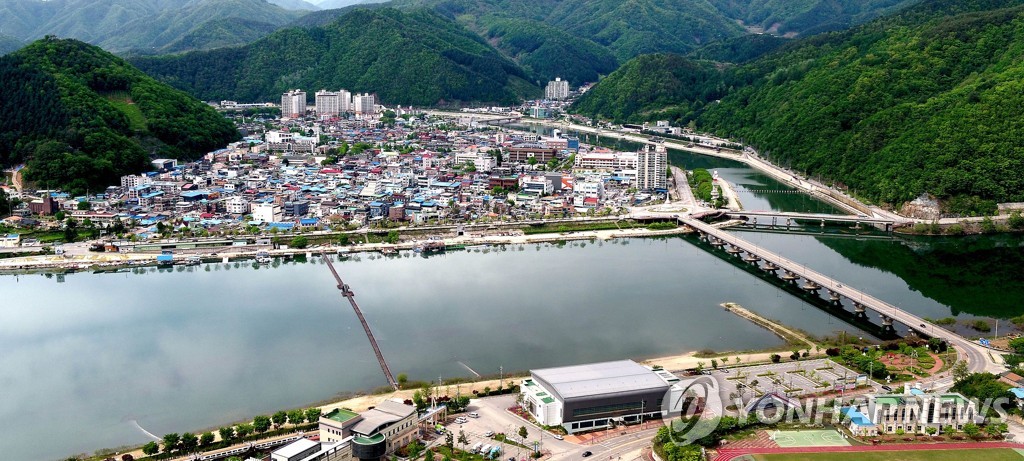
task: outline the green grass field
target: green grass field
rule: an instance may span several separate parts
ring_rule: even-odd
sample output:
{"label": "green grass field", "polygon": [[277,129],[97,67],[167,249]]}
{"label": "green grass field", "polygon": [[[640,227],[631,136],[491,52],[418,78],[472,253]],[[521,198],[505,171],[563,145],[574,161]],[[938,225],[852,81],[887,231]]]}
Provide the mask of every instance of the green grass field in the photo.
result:
{"label": "green grass field", "polygon": [[135,131],[141,132],[147,129],[146,119],[139,107],[132,102],[127,92],[112,92],[105,95],[107,99],[113,106],[126,115],[129,121],[130,128]]}
{"label": "green grass field", "polygon": [[1007,448],[997,448],[999,449],[958,450],[887,451],[870,452],[818,453],[755,455],[754,458],[759,461],[1019,461],[1024,460],[1024,456],[1013,449]]}

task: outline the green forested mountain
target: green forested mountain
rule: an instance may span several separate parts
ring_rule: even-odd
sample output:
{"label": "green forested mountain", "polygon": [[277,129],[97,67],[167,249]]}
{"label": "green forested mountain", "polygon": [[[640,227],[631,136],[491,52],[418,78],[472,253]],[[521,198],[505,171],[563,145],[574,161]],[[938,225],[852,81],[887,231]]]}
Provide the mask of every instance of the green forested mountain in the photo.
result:
{"label": "green forested mountain", "polygon": [[844,29],[856,25],[916,3],[922,0],[709,0],[728,17],[741,20],[745,25],[763,30],[776,35],[804,35]]}
{"label": "green forested mountain", "polygon": [[792,42],[792,40],[768,34],[751,34],[720,41],[714,42],[691,52],[687,56],[693,59],[738,64],[749,62],[777,49],[786,44]]}
{"label": "green forested mountain", "polygon": [[[844,32],[815,36],[783,48],[749,64],[731,68],[696,85],[725,89],[719,103],[711,103],[692,116],[677,112],[682,123],[694,116],[701,128],[748,141],[779,162],[846,184],[860,195],[879,202],[898,204],[927,191],[958,204],[961,212],[992,208],[983,201],[1024,201],[1024,118],[1019,115],[1024,103],[1024,7],[1019,0],[927,0],[900,13]],[[578,110],[595,114],[620,92],[604,90],[600,87],[623,87],[626,76],[615,73],[592,90],[599,101],[580,100]],[[698,105],[712,100],[663,89],[661,94],[647,99],[669,98],[672,106]],[[647,118],[639,111],[619,114],[620,118]]]}
{"label": "green forested mountain", "polygon": [[25,44],[20,40],[10,36],[0,34],[0,56],[14,51],[22,47]]}
{"label": "green forested mountain", "polygon": [[304,88],[311,92],[323,88],[344,88],[358,92],[376,92],[384,103],[428,105],[472,101],[510,103],[527,94],[536,95],[540,90],[528,82],[526,72],[498,52],[481,38],[453,21],[427,10],[399,10],[387,8],[355,9],[325,27],[282,29],[250,45],[240,48],[188,53],[179,56],[134,59],[133,63],[152,76],[206,100],[229,99],[244,101],[275,101],[289,88]]}
{"label": "green forested mountain", "polygon": [[[0,31],[22,40],[33,40],[48,35],[73,38],[100,45],[109,51],[147,50],[151,53],[159,51],[190,33],[201,30],[208,21],[236,19],[280,26],[303,15],[307,12],[288,10],[262,0],[0,0]],[[252,32],[236,30],[231,34],[240,37],[252,36]],[[234,27],[245,27],[247,22],[237,22]]]}
{"label": "green forested mountain", "polygon": [[270,23],[238,18],[229,18],[208,21],[159,49],[161,53],[179,53],[194,50],[207,50],[226,47],[244,45],[255,41],[271,33],[280,27]]}
{"label": "green forested mountain", "polygon": [[707,101],[715,99],[724,93],[722,72],[716,64],[706,61],[694,61],[676,54],[665,53],[641,56],[629,61],[582,96],[573,106],[573,110],[589,115],[620,121],[636,121],[660,119],[691,120]]}
{"label": "green forested mountain", "polygon": [[122,175],[144,171],[151,155],[187,159],[192,159],[237,139],[239,135],[233,124],[206,105],[179,91],[157,82],[118,58],[96,47],[75,40],[46,38],[30,44],[18,51],[0,58],[0,110],[5,114],[0,119],[0,166],[27,162],[26,177],[46,187],[60,187],[75,192],[101,189],[113,183]]}
{"label": "green forested mountain", "polygon": [[597,81],[598,77],[609,74],[618,67],[618,62],[609,50],[589,40],[572,35],[559,29],[534,20],[494,18],[484,21],[484,36],[501,51],[524,67],[537,81],[542,83],[560,77],[574,85]]}
{"label": "green forested mountain", "polygon": [[[301,16],[304,12],[286,10],[263,0],[192,0],[180,8],[170,9],[152,17],[143,17],[126,23],[116,32],[94,42],[105,49],[114,51],[135,50],[146,50],[152,52],[162,52],[173,45],[174,51],[184,51],[183,43],[192,43],[203,46],[242,45],[269,33],[268,26],[280,26]],[[217,37],[209,41],[193,40],[197,37],[214,38],[215,33]],[[223,22],[229,19],[234,21]]]}

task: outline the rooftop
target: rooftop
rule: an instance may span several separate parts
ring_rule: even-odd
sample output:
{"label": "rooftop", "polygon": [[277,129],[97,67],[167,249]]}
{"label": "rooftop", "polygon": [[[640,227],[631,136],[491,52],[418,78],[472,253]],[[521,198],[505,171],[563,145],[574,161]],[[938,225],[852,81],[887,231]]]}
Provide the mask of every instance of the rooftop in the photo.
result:
{"label": "rooftop", "polygon": [[343,423],[352,419],[359,416],[357,413],[347,410],[338,408],[333,410],[325,415],[324,417],[332,420],[338,422]]}
{"label": "rooftop", "polygon": [[668,384],[653,371],[630,360],[624,360],[535,370],[530,371],[534,377],[550,385],[551,391],[564,400],[589,396],[668,388]]}
{"label": "rooftop", "polygon": [[372,409],[361,414],[363,420],[357,423],[352,429],[354,433],[365,435],[369,435],[373,434],[383,426],[389,424],[397,422],[415,413],[415,407],[391,400],[385,400]]}
{"label": "rooftop", "polygon": [[275,454],[289,459],[313,447],[319,447],[320,443],[305,438],[301,438],[291,443],[286,445],[279,449],[274,451]]}

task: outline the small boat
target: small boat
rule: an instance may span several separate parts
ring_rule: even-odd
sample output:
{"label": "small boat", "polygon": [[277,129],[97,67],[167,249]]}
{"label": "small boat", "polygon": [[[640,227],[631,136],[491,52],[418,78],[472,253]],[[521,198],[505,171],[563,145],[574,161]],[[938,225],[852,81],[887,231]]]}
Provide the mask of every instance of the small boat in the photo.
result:
{"label": "small boat", "polygon": [[198,256],[192,256],[188,258],[187,258],[183,265],[190,266],[196,266],[200,265],[202,261],[200,257]]}
{"label": "small boat", "polygon": [[258,264],[263,265],[267,265],[271,263],[272,259],[270,256],[269,252],[265,251],[259,251],[256,256],[256,260]]}

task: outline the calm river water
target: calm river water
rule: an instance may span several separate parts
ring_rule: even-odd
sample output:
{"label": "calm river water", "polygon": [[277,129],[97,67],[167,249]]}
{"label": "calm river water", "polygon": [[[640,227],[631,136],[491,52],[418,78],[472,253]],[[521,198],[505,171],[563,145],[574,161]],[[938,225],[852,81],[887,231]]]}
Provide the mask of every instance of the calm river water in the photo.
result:
{"label": "calm river water", "polygon": [[[148,440],[136,424],[155,434],[194,431],[386,384],[353,311],[340,296],[324,263],[316,261],[255,268],[248,264],[212,265],[171,270],[143,269],[128,273],[0,276],[0,420],[8,421],[0,436],[5,458],[14,461],[47,459]],[[780,341],[767,332],[722,310],[718,304],[733,301],[766,316],[820,335],[853,329],[679,238],[508,247],[423,258],[411,255],[393,258],[363,256],[339,263],[339,272],[352,287],[394,372],[420,379],[485,374],[582,362],[667,355],[705,348],[739,350],[779,345]],[[1024,303],[1024,244],[1018,235],[946,241],[918,240],[872,240],[744,232],[742,236],[921,315],[933,317],[976,314],[1006,318],[1022,314]],[[740,192],[746,207],[825,212],[828,207],[795,194]],[[715,160],[703,166],[716,169],[730,182],[750,184],[752,190],[775,190],[781,186],[739,165]],[[701,159],[674,154],[673,162],[693,163]]]}

